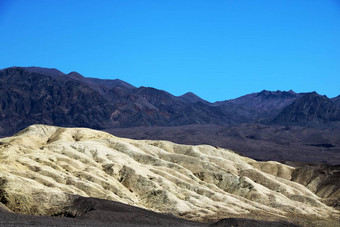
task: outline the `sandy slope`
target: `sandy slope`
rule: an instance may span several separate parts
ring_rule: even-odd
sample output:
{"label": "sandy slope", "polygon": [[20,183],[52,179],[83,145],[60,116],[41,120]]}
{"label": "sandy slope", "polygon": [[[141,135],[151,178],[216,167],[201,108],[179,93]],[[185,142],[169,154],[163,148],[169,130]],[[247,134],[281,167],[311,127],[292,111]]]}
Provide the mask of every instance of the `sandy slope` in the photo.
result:
{"label": "sandy slope", "polygon": [[165,141],[142,141],[118,138],[107,133],[83,128],[63,128],[40,125],[33,125],[12,137],[0,139],[0,202],[13,211],[26,214],[55,215],[62,213],[72,202],[74,194],[89,197],[93,197],[121,202],[154,211],[168,213],[191,220],[210,221],[228,217],[247,217],[270,220],[282,219],[305,225],[333,225],[340,219],[338,211],[321,203],[320,198],[303,186],[290,180],[294,168],[275,162],[257,162],[251,159],[237,155],[231,151],[206,145],[195,146],[181,145]]}

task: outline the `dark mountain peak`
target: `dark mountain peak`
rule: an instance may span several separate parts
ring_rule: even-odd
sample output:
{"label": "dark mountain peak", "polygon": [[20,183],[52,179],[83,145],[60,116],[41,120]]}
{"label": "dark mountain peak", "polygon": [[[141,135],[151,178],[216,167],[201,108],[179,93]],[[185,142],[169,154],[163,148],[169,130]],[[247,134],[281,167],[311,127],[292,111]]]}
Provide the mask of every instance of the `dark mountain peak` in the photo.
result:
{"label": "dark mountain peak", "polygon": [[300,99],[297,100],[297,102],[303,102],[304,100],[319,99],[319,100],[324,99],[328,99],[327,96],[321,95],[314,91],[313,92],[303,93],[301,93]]}
{"label": "dark mountain peak", "polygon": [[298,96],[296,95],[298,94],[291,90],[289,91],[280,91],[282,90],[272,91],[264,90],[258,93],[253,93],[256,97],[273,98],[277,98],[284,97],[282,98],[293,97],[291,98]]}
{"label": "dark mountain peak", "polygon": [[31,67],[21,67],[24,69],[30,72],[38,73],[44,75],[45,75],[53,77],[60,77],[65,75],[66,74],[62,72],[57,69],[53,68],[45,68],[33,66]]}
{"label": "dark mountain peak", "polygon": [[263,91],[256,93],[259,94],[267,95],[274,94],[281,94],[286,91],[277,90],[275,91],[265,90],[266,89],[262,90]]}
{"label": "dark mountain peak", "polygon": [[282,108],[288,105],[294,101],[299,95],[299,94],[283,91],[275,91],[261,90],[263,91],[256,93],[252,93],[235,99],[227,100],[231,103],[244,106],[250,108],[251,108],[257,111],[271,111]]}
{"label": "dark mountain peak", "polygon": [[306,92],[302,94],[311,95],[320,95],[315,91],[311,91],[313,92]]}
{"label": "dark mountain peak", "polygon": [[340,95],[338,96],[331,99],[331,100],[340,107]]}
{"label": "dark mountain peak", "polygon": [[174,96],[166,91],[157,89],[152,87],[146,87],[142,86],[138,88],[137,88],[135,93],[133,94],[138,95],[140,95],[145,97],[149,97],[155,100],[155,98],[166,99],[175,99],[175,96]]}
{"label": "dark mountain peak", "polygon": [[88,77],[86,77],[86,81],[89,83],[91,83],[99,85],[104,86],[110,89],[117,87],[121,87],[121,88],[130,90],[135,88],[137,88],[132,85],[126,82],[119,79],[100,79]]}
{"label": "dark mountain peak", "polygon": [[10,68],[23,69],[27,71],[41,74],[47,76],[45,75],[58,79],[70,79],[79,81],[89,85],[94,89],[98,91],[101,89],[97,87],[99,86],[103,86],[107,88],[111,89],[115,87],[120,87],[124,89],[132,89],[136,88],[132,85],[121,80],[117,79],[112,80],[110,79],[101,79],[86,77],[77,72],[73,71],[67,74],[64,73],[54,68],[47,68],[37,67],[33,66],[35,67],[12,67]]}
{"label": "dark mountain peak", "polygon": [[207,101],[201,98],[195,94],[191,92],[188,92],[180,96],[178,96],[179,99],[185,102],[192,103],[200,102],[207,103],[208,103]]}
{"label": "dark mountain peak", "polygon": [[168,92],[164,90],[161,90],[156,88],[150,87],[141,86],[136,89],[138,93],[149,93],[147,94],[160,93],[167,94],[172,96],[174,97],[176,96],[174,96]]}
{"label": "dark mountain peak", "polygon": [[277,90],[277,92],[265,90],[260,91],[262,92],[256,93],[256,97],[262,97],[266,98],[270,97],[274,97],[279,93]]}
{"label": "dark mountain peak", "polygon": [[[17,81],[17,83],[21,83],[28,79],[28,78],[35,79],[39,78],[40,79],[44,78],[46,79],[50,79],[63,78],[65,74],[60,71],[56,69],[43,68],[37,67],[23,67],[13,66],[15,67],[10,67],[0,70],[3,74],[2,75],[6,77],[7,77],[12,74],[14,80],[15,77]],[[31,80],[30,83],[34,83]]]}
{"label": "dark mountain peak", "polygon": [[189,97],[199,97],[192,92],[188,92],[184,94],[179,97],[186,97],[184,96]]}
{"label": "dark mountain peak", "polygon": [[142,91],[146,91],[144,90],[149,91],[147,90],[153,91],[158,90],[158,89],[151,87],[140,86],[139,88],[138,86],[138,90]]}
{"label": "dark mountain peak", "polygon": [[122,80],[118,79],[115,79],[111,80],[102,80],[106,82],[111,82],[113,86],[113,84],[114,84],[119,86],[125,88],[131,89],[136,88],[136,87]]}
{"label": "dark mountain peak", "polygon": [[6,73],[4,74],[9,74],[13,73],[17,75],[20,74],[20,75],[25,74],[26,76],[33,73],[35,74],[39,74],[44,76],[48,76],[54,78],[59,78],[64,76],[65,74],[62,72],[56,69],[52,68],[33,67],[28,67],[12,66],[14,67],[10,67],[2,69],[0,71]]}
{"label": "dark mountain peak", "polygon": [[221,102],[216,102],[212,105],[219,106],[223,106],[234,113],[238,117],[236,118],[244,119],[243,121],[249,122],[250,121],[263,122],[263,120],[268,118],[272,119],[274,117],[285,107],[293,102],[300,95],[290,91],[274,91],[262,90],[261,92],[253,93],[245,95],[235,99],[232,99]]}
{"label": "dark mountain peak", "polygon": [[287,125],[295,125],[313,127],[320,127],[331,124],[337,121],[340,121],[340,108],[330,99],[327,96],[321,95],[315,92],[310,92],[308,93],[304,93],[291,104],[284,108],[272,122],[272,123],[276,124]]}
{"label": "dark mountain peak", "polygon": [[22,67],[13,66],[15,67],[10,67],[2,69],[0,71],[1,72],[7,73],[11,71],[22,71],[26,70]]}
{"label": "dark mountain peak", "polygon": [[229,102],[237,104],[245,104],[250,105],[255,102],[258,102],[259,100],[268,99],[283,99],[292,98],[294,99],[300,95],[296,93],[291,90],[289,91],[282,91],[278,90],[276,91],[262,90],[261,92],[253,93],[248,94],[237,98],[228,100]]}
{"label": "dark mountain peak", "polygon": [[151,95],[158,92],[159,90],[155,88],[151,87],[140,86],[140,88],[139,86],[136,90],[136,93],[141,94],[149,94]]}
{"label": "dark mountain peak", "polygon": [[67,75],[68,77],[74,79],[81,80],[85,79],[85,77],[77,72],[73,71],[68,74]]}
{"label": "dark mountain peak", "polygon": [[337,96],[331,99],[337,100],[340,100],[340,95]]}
{"label": "dark mountain peak", "polygon": [[0,119],[0,134],[7,135],[35,123],[62,126],[73,126],[97,128],[103,128],[109,124],[110,113],[114,110],[112,106],[107,103],[103,96],[85,84],[80,83],[71,79],[69,84],[62,79],[56,79],[56,75],[38,73],[34,67],[33,71],[18,67],[0,71],[0,108],[1,112]]}
{"label": "dark mountain peak", "polygon": [[261,94],[264,95],[268,95],[272,93],[274,93],[274,91],[264,90],[266,89],[262,90],[261,92],[257,93],[257,95]]}
{"label": "dark mountain peak", "polygon": [[[77,72],[69,72],[71,73],[67,74],[68,77],[74,80],[77,80],[87,84],[94,89],[98,91],[102,89],[101,88],[105,87],[106,88],[111,89],[115,87],[120,87],[124,89],[132,89],[136,88],[132,85],[128,83],[118,79],[102,79],[87,77],[85,77]],[[100,91],[101,93],[104,91]]]}

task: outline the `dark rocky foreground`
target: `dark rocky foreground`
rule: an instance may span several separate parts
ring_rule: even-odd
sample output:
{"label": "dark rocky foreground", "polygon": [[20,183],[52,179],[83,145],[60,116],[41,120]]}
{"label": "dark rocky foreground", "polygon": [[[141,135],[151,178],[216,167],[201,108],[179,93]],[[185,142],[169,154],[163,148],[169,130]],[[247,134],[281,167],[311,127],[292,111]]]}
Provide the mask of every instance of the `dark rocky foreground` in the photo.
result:
{"label": "dark rocky foreground", "polygon": [[248,226],[263,227],[270,226],[279,227],[298,226],[294,224],[281,221],[261,221],[249,219],[237,218],[231,218],[223,219],[212,224],[193,222],[182,219],[180,219],[168,214],[161,214],[135,207],[116,202],[94,198],[88,198],[80,197],[75,200],[73,205],[66,209],[64,213],[58,214],[58,217],[38,216],[17,214],[10,212],[5,209],[0,207],[0,225],[3,226],[82,226],[203,226],[211,226],[222,227],[237,226],[242,227]]}
{"label": "dark rocky foreground", "polygon": [[228,219],[223,219],[213,224],[212,224],[208,226],[215,227],[250,227],[248,226],[255,227],[297,227],[299,226],[291,223],[280,221],[275,222],[271,221],[261,221],[249,219],[235,218],[226,218]]}

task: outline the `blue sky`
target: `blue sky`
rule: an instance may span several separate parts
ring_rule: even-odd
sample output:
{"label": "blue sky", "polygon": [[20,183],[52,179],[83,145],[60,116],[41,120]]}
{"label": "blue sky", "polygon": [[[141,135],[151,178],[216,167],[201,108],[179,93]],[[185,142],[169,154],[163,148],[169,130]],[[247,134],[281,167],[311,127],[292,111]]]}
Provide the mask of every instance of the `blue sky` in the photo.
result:
{"label": "blue sky", "polygon": [[149,86],[168,91],[178,96],[190,91],[209,101],[214,101],[235,98],[242,95],[263,90],[293,90],[297,92],[315,91],[329,97],[340,95],[340,0],[288,0],[284,1],[268,0],[133,0],[108,1],[64,0],[0,0],[0,68],[15,66],[36,66],[56,68],[66,73],[75,71],[89,77],[120,79],[137,86]]}

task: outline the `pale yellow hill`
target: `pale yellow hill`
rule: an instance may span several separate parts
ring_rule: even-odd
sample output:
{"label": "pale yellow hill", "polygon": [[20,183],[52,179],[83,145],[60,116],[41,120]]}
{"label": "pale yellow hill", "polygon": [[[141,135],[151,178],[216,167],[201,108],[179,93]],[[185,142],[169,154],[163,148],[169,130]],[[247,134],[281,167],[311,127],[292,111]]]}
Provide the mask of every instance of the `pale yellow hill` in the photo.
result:
{"label": "pale yellow hill", "polygon": [[104,132],[82,128],[63,128],[41,125],[33,125],[12,137],[0,139],[0,200],[6,207],[15,212],[44,215],[51,215],[59,213],[72,202],[72,195],[78,195],[113,200],[159,212],[170,213],[180,217],[192,220],[205,221],[227,217],[244,217],[289,220],[311,220],[316,225],[322,225],[330,220],[339,219],[339,212],[321,203],[320,198],[303,186],[290,180],[293,167],[274,162],[258,162],[238,155],[229,150],[203,145],[198,146],[180,145],[165,141],[141,141],[119,138]]}

